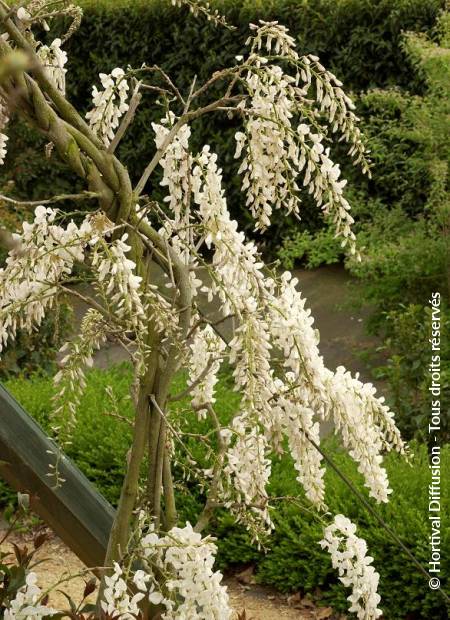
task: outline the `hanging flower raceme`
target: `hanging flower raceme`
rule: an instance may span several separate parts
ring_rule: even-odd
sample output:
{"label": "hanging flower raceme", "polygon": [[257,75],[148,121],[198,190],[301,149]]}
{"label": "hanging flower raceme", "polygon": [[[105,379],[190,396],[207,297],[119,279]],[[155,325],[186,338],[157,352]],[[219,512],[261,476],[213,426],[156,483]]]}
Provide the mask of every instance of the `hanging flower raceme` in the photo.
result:
{"label": "hanging flower raceme", "polygon": [[[245,131],[236,133],[236,157],[244,156],[238,173],[243,174],[242,189],[247,193],[247,203],[256,221],[255,228],[263,230],[269,226],[273,208],[282,208],[289,212],[299,213],[300,198],[299,175],[303,173],[303,184],[333,225],[344,246],[349,243],[350,253],[356,253],[355,237],[351,229],[353,219],[350,214],[350,205],[342,194],[346,182],[340,179],[340,168],[331,160],[329,148],[323,147],[327,137],[327,124],[350,144],[349,153],[355,164],[360,164],[364,172],[370,172],[365,149],[352,102],[342,89],[339,80],[322,66],[314,55],[299,57],[295,47],[295,42],[286,28],[275,22],[260,22],[260,26],[250,25],[254,33],[247,41],[251,51],[245,62],[247,69],[243,83],[249,95],[248,101],[238,105],[246,118]],[[280,62],[281,66],[272,62]]]}
{"label": "hanging flower raceme", "polygon": [[[275,401],[277,407],[281,410],[279,414],[280,426],[288,441],[289,450],[294,462],[294,466],[297,472],[297,480],[303,486],[306,496],[312,504],[321,509],[325,509],[325,483],[324,479],[325,471],[321,454],[311,442],[311,439],[318,447],[320,443],[320,425],[312,408],[303,404],[302,396],[297,390],[288,384],[279,389],[282,395]],[[287,378],[295,385],[296,377],[291,373],[287,373]]]}
{"label": "hanging flower raceme", "polygon": [[62,41],[57,37],[51,44],[51,46],[43,45],[38,49],[38,55],[45,68],[46,73],[48,77],[62,94],[65,94],[65,76],[67,72],[65,68],[68,59],[65,51],[61,49]]}
{"label": "hanging flower raceme", "polygon": [[308,192],[313,195],[317,205],[321,207],[325,215],[333,224],[337,237],[342,237],[341,246],[345,247],[348,243],[351,254],[356,254],[356,238],[352,228],[354,220],[350,213],[350,205],[343,195],[343,191],[346,184],[345,180],[340,178],[340,167],[331,160],[329,148],[325,148],[323,144],[324,136],[319,133],[314,133],[306,123],[301,123],[297,129],[301,154],[300,156],[299,169],[304,171],[303,185],[308,188]]}
{"label": "hanging flower raceme", "polygon": [[255,24],[250,24],[250,29],[254,34],[247,39],[246,44],[251,46],[251,53],[254,54],[261,52],[261,51],[288,59],[292,61],[297,61],[299,56],[296,50],[296,46],[295,39],[289,34],[289,30],[284,25],[280,24],[276,21],[268,22],[260,20],[259,25]]}
{"label": "hanging flower raceme", "polygon": [[95,285],[104,304],[107,314],[111,316],[114,324],[117,328],[121,327],[125,336],[128,331],[134,337],[137,348],[135,356],[138,374],[144,372],[146,356],[148,352],[146,343],[148,302],[141,288],[142,277],[136,274],[136,264],[127,256],[132,247],[126,243],[128,236],[126,232],[120,238],[108,243],[101,240],[95,247],[91,262],[96,277]]}
{"label": "hanging flower raceme", "polygon": [[352,100],[342,89],[343,84],[333,73],[325,69],[316,56],[310,54],[302,57],[299,62],[302,76],[309,89],[314,84],[316,91],[315,97],[321,114],[325,116],[334,133],[339,133],[342,139],[346,141],[350,146],[348,154],[356,164],[360,165],[363,173],[370,175],[370,165],[367,157],[369,152],[364,145],[361,132],[358,126],[359,119],[354,112],[355,106]]}
{"label": "hanging flower raceme", "polygon": [[72,221],[64,228],[54,223],[56,213],[53,209],[40,206],[35,209],[35,217],[33,223],[24,222],[22,234],[16,236],[17,243],[6,259],[6,266],[0,270],[0,351],[7,342],[8,338],[14,338],[18,329],[23,329],[29,332],[40,325],[45,314],[54,305],[58,290],[58,284],[71,274],[75,261],[84,261],[84,249],[96,233],[88,217],[79,228]]}
{"label": "hanging flower raceme", "polygon": [[230,620],[231,614],[226,587],[221,583],[222,577],[221,573],[213,569],[217,549],[210,537],[204,538],[187,523],[184,528],[173,527],[164,537],[152,531],[143,536],[140,542],[140,553],[146,568],[149,602],[161,605],[164,609],[161,616],[162,620],[172,620],[200,618],[204,620]]}
{"label": "hanging flower raceme", "polygon": [[197,328],[195,332],[190,346],[191,354],[189,362],[189,372],[188,385],[191,389],[192,401],[192,406],[197,411],[199,418],[205,418],[207,411],[207,404],[215,404],[215,386],[218,380],[217,374],[220,368],[223,352],[226,346],[224,342],[214,331],[210,325],[207,325],[203,328]]}
{"label": "hanging flower raceme", "polygon": [[379,575],[371,565],[373,558],[367,555],[367,543],[356,535],[356,526],[347,518],[342,515],[336,515],[333,523],[324,530],[324,538],[319,544],[330,553],[333,567],[338,570],[340,581],[347,587],[352,587],[352,594],[347,598],[351,603],[349,611],[357,614],[358,620],[375,620],[381,616],[383,612],[377,607],[381,599],[377,592],[379,580]]}
{"label": "hanging flower raceme", "polygon": [[140,292],[142,278],[136,274],[136,264],[127,255],[132,248],[126,242],[129,236],[125,232],[121,237],[110,243],[104,243],[97,245],[92,261],[92,265],[97,272],[97,285],[103,298],[117,321],[122,321],[131,326],[139,333],[145,330],[143,323],[145,316],[145,307]]}
{"label": "hanging flower raceme", "polygon": [[168,213],[164,215],[163,225],[158,231],[161,236],[165,238],[178,257],[188,269],[192,298],[195,298],[202,283],[198,276],[198,261],[192,249],[196,246],[197,237],[191,213],[191,199],[192,195],[191,180],[191,173],[193,162],[193,158],[189,150],[189,140],[191,133],[189,125],[183,125],[170,140],[170,134],[176,124],[177,119],[173,113],[169,111],[159,124],[153,122],[152,126],[155,133],[155,142],[157,149],[165,150],[159,162],[163,170],[163,175],[160,185],[167,188],[167,194],[163,200],[168,206]]}
{"label": "hanging flower raceme", "polygon": [[68,434],[74,428],[76,411],[82,394],[86,386],[85,370],[93,366],[93,355],[106,340],[111,329],[104,317],[97,309],[89,308],[83,318],[78,338],[67,342],[61,347],[60,353],[65,355],[60,361],[60,370],[55,374],[53,381],[57,391],[54,398],[54,409],[52,413],[52,418],[57,420],[58,425],[62,425],[64,434]]}
{"label": "hanging flower raceme", "polygon": [[[230,479],[228,489],[224,491],[225,499],[229,493],[228,504],[232,509],[232,500],[235,495],[239,504],[250,509],[253,514],[257,516],[259,522],[263,524],[266,532],[274,528],[270,516],[269,511],[267,485],[271,474],[271,462],[269,457],[270,451],[266,437],[255,427],[249,429],[248,420],[254,420],[254,412],[248,412],[242,407],[240,413],[233,419],[233,432],[236,438],[227,450],[227,463],[224,469],[224,475]],[[254,537],[259,538],[259,528],[252,528]],[[239,512],[239,507],[233,509]],[[248,526],[254,526],[249,521]]]}
{"label": "hanging flower raceme", "polygon": [[243,174],[242,189],[247,192],[247,204],[256,222],[256,229],[264,230],[269,226],[273,208],[279,209],[284,208],[288,213],[293,212],[298,213],[300,200],[298,196],[299,188],[295,180],[298,174],[299,150],[291,124],[291,120],[295,111],[291,84],[295,80],[283,72],[279,66],[264,64],[259,60],[256,72],[249,71],[246,80],[246,85],[250,95],[247,114],[248,118],[245,127],[245,133],[240,132],[236,134],[237,147],[235,157],[239,158],[244,151],[244,157],[239,169],[239,174]]}
{"label": "hanging flower raceme", "polygon": [[[189,140],[191,133],[189,125],[184,125],[166,146],[164,153],[159,163],[163,170],[163,176],[160,185],[167,188],[168,195],[164,198],[164,202],[168,204],[173,220],[174,228],[178,228],[182,221],[185,225],[189,225],[189,212],[190,174],[192,163],[192,158],[189,152]],[[155,142],[157,149],[163,148],[176,121],[176,117],[170,111],[160,124],[152,123],[152,127],[155,133]]]}
{"label": "hanging flower raceme", "polygon": [[92,129],[107,147],[114,138],[115,130],[118,128],[120,119],[128,109],[128,97],[129,85],[124,72],[121,68],[116,68],[109,74],[100,73],[99,76],[104,90],[98,90],[95,85],[92,90],[93,109],[86,114],[86,116]]}
{"label": "hanging flower raceme", "polygon": [[140,610],[138,604],[146,595],[142,592],[138,592],[131,596],[126,581],[127,577],[118,563],[114,563],[114,570],[111,576],[105,576],[105,588],[103,592],[103,599],[101,602],[101,609],[110,617],[119,617],[124,620],[133,620],[140,616]]}
{"label": "hanging flower raceme", "polygon": [[3,132],[9,120],[9,117],[6,106],[0,99],[0,165],[3,165],[6,156],[7,150],[7,144],[9,137]]}
{"label": "hanging flower raceme", "polygon": [[223,314],[237,313],[240,317],[243,312],[252,313],[256,307],[256,299],[259,295],[264,277],[261,270],[262,265],[255,243],[246,241],[244,233],[238,231],[237,222],[231,219],[222,186],[222,172],[217,165],[217,155],[210,152],[209,146],[205,146],[196,161],[192,174],[193,201],[198,205],[198,214],[203,230],[203,237],[208,248],[214,247],[214,253],[212,262],[213,282],[207,291],[210,299],[217,293],[222,303]]}
{"label": "hanging flower raceme", "polygon": [[[377,401],[374,395],[374,388],[369,383],[366,387],[341,367],[334,374],[326,368],[318,349],[318,333],[312,328],[313,322],[310,311],[305,309],[305,301],[296,288],[297,280],[287,272],[282,277],[279,294],[271,302],[271,331],[275,345],[283,351],[284,366],[294,373],[298,401],[317,412],[321,417],[331,419],[336,429],[340,431],[344,444],[348,448],[352,457],[358,464],[358,469],[364,476],[371,495],[378,501],[388,501],[389,489],[387,475],[382,465],[382,452],[388,445],[403,454],[405,447],[393,422],[393,414],[386,411],[383,401]],[[375,416],[374,411],[380,412]]]}
{"label": "hanging flower raceme", "polygon": [[250,97],[249,103],[240,107],[248,117],[245,127],[245,132],[237,132],[236,137],[237,146],[235,155],[238,159],[244,152],[244,157],[238,172],[243,175],[242,189],[247,192],[247,203],[256,221],[256,229],[264,230],[269,226],[273,208],[284,208],[289,212],[299,213],[300,199],[298,195],[299,189],[296,180],[299,170],[299,150],[292,124],[296,111],[296,101],[302,94],[297,87],[297,80],[283,71],[281,67],[270,63],[262,52],[273,53],[296,62],[298,58],[294,40],[288,33],[288,29],[275,22],[260,21],[260,26],[250,25],[254,33],[245,43],[251,47],[247,63],[255,65],[246,74],[245,85]]}
{"label": "hanging flower raceme", "polygon": [[233,374],[236,387],[242,394],[242,401],[239,413],[233,420],[231,428],[237,440],[227,450],[227,463],[224,473],[230,477],[233,486],[244,505],[251,506],[254,512],[258,513],[270,529],[272,525],[268,511],[268,497],[266,488],[271,472],[271,462],[268,457],[271,451],[270,440],[275,433],[276,420],[272,414],[273,379],[270,364],[270,353],[271,347],[267,324],[256,313],[249,315],[244,315],[241,325],[236,329],[234,338],[230,343],[230,361],[234,366]]}

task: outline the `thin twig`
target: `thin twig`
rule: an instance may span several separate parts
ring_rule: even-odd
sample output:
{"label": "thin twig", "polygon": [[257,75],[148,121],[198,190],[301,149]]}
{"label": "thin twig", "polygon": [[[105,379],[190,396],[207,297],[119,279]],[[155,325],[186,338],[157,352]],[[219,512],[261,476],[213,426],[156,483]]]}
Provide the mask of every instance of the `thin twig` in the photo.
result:
{"label": "thin twig", "polygon": [[226,315],[219,319],[215,321],[209,321],[204,315],[194,324],[190,330],[187,335],[186,340],[189,340],[195,331],[203,324],[208,325],[212,327],[216,327],[227,320],[235,317],[235,313],[231,313]]}
{"label": "thin twig", "polygon": [[206,366],[203,370],[194,381],[183,390],[179,393],[175,395],[168,398],[168,402],[172,402],[182,400],[184,397],[189,395],[195,387],[201,383],[201,382],[206,376],[210,370],[213,363],[222,359],[221,357],[215,357],[210,359]]}
{"label": "thin twig", "polygon": [[110,144],[108,148],[108,153],[113,154],[121,140],[124,136],[128,128],[133,121],[138,106],[142,98],[142,94],[139,92],[141,87],[141,83],[137,82],[132,95],[130,102],[129,107],[125,115],[122,120],[118,130]]}
{"label": "thin twig", "polygon": [[212,420],[216,433],[218,448],[217,460],[213,468],[213,474],[211,483],[206,502],[194,528],[195,532],[201,532],[207,525],[215,508],[218,497],[220,481],[222,474],[223,464],[227,447],[227,445],[221,433],[222,429],[219,419],[212,405],[209,402],[206,407]]}
{"label": "thin twig", "polygon": [[185,102],[179,90],[168,75],[162,68],[157,65],[154,65],[154,69],[159,72],[160,72],[165,81],[167,82],[172,90],[183,105],[185,105]]}
{"label": "thin twig", "polygon": [[63,283],[58,283],[58,287],[62,289],[66,293],[76,297],[85,303],[86,305],[94,307],[102,316],[110,316],[107,310],[92,298],[84,295],[77,291],[62,284]]}
{"label": "thin twig", "polygon": [[113,412],[109,412],[105,411],[104,414],[105,415],[109,417],[111,417],[120,421],[127,424],[127,425],[132,427],[134,423],[134,421],[127,418],[126,417],[119,414]]}
{"label": "thin twig", "polygon": [[33,207],[42,206],[68,200],[77,201],[81,200],[98,198],[101,196],[95,192],[85,191],[77,194],[67,194],[57,195],[50,198],[32,201],[22,201],[0,194],[0,200],[20,207]]}

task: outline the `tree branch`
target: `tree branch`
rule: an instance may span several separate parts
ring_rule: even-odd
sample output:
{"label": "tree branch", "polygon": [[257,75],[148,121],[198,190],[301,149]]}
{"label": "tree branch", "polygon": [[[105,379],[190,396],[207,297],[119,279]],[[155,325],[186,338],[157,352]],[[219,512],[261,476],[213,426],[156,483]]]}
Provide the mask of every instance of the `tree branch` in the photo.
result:
{"label": "tree branch", "polygon": [[210,359],[203,371],[199,375],[189,386],[179,393],[175,395],[168,398],[168,402],[178,401],[189,395],[196,386],[205,378],[212,366],[214,362],[215,362],[223,358],[220,357]]}
{"label": "tree branch", "polygon": [[44,67],[32,46],[23,34],[10,18],[9,13],[4,7],[0,6],[0,21],[3,25],[3,29],[8,33],[17,46],[27,53],[31,60],[31,65],[30,70],[35,76],[42,89],[54,104],[63,119],[70,123],[80,131],[93,142],[97,148],[104,150],[104,146],[101,141],[97,138],[88,125],[76,110],[58,90],[49,78],[48,78]]}
{"label": "tree branch", "polygon": [[63,201],[77,201],[87,199],[97,199],[101,196],[95,192],[85,191],[77,194],[67,194],[57,195],[47,199],[31,201],[22,201],[0,194],[0,200],[19,207],[32,207],[51,204]]}
{"label": "tree branch", "polygon": [[124,136],[128,128],[134,119],[137,108],[139,105],[142,98],[142,94],[139,91],[142,85],[138,82],[133,92],[130,102],[129,107],[125,115],[122,120],[117,132],[114,137],[109,146],[107,150],[110,155],[114,153],[121,140]]}
{"label": "tree branch", "polygon": [[[207,526],[216,506],[217,507],[217,500],[219,492],[219,485],[222,473],[224,459],[227,446],[221,434],[222,428],[218,417],[212,405],[208,403],[206,407],[211,417],[216,433],[218,445],[218,451],[217,460],[213,469],[213,475],[211,485],[208,492],[207,500],[194,528],[195,532],[201,532]],[[200,405],[203,407],[206,405]]]}

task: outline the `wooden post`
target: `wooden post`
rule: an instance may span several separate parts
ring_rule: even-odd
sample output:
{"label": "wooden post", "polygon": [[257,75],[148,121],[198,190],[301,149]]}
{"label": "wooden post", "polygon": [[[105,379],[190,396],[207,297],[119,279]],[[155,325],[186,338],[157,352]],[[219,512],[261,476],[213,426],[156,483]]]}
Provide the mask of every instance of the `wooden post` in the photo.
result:
{"label": "wooden post", "polygon": [[88,567],[103,566],[109,536],[114,516],[114,509],[70,460],[64,455],[60,467],[61,476],[66,480],[58,489],[52,488],[53,480],[48,476],[50,456],[46,450],[54,450],[54,445],[41,428],[0,383],[0,476],[16,490],[30,495],[30,508],[38,514]]}

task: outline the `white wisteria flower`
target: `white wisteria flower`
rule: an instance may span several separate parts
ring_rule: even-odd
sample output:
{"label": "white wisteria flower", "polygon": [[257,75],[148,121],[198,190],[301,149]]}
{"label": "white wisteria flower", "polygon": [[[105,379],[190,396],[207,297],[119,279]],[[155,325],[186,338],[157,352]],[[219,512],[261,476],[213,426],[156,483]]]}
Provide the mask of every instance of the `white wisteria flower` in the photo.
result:
{"label": "white wisteria flower", "polygon": [[[238,106],[246,119],[244,130],[236,132],[236,158],[243,158],[238,172],[243,175],[242,188],[247,194],[247,204],[256,221],[255,229],[265,230],[270,224],[273,209],[285,209],[287,213],[300,213],[301,184],[305,188],[335,227],[336,236],[342,237],[342,247],[348,244],[351,253],[356,254],[355,236],[351,229],[353,219],[349,212],[351,207],[342,192],[347,181],[340,179],[340,167],[330,159],[330,148],[323,146],[328,138],[326,124],[350,144],[349,154],[365,173],[369,173],[367,155],[357,123],[359,119],[353,112],[354,104],[341,88],[342,84],[333,74],[325,70],[316,57],[311,55],[300,57],[295,48],[295,41],[286,28],[275,22],[262,22],[258,25],[251,25],[253,33],[246,42],[250,47],[248,58],[242,60],[247,69],[242,81],[248,93],[248,99],[241,102]],[[286,63],[292,74],[273,61]],[[310,92],[314,84],[315,92]]]}
{"label": "white wisteria flower", "polygon": [[[256,244],[240,230],[228,207],[219,159],[208,144],[192,152],[190,123],[210,111],[227,112],[243,124],[235,136],[242,192],[257,231],[267,230],[276,213],[301,215],[301,198],[309,193],[350,253],[357,253],[350,205],[345,196],[346,182],[332,156],[331,134],[348,144],[349,157],[366,172],[370,171],[353,104],[337,78],[312,55],[300,56],[289,30],[275,21],[252,25],[246,55],[199,87],[193,81],[189,93],[181,92],[161,68],[144,66],[100,74],[101,88],[92,87],[93,108],[85,115],[91,130],[71,106],[63,106],[67,57],[58,38],[48,46],[35,42],[47,79],[37,72],[24,95],[32,113],[35,100],[49,106],[46,114],[25,115],[51,140],[66,163],[85,181],[90,192],[51,197],[44,204],[78,199],[84,214],[37,206],[31,223],[25,222],[0,272],[0,351],[22,330],[35,331],[62,295],[73,294],[88,304],[79,333],[64,344],[55,383],[53,422],[59,437],[72,432],[88,368],[93,365],[95,352],[111,338],[122,345],[133,362],[132,400],[135,410],[132,447],[105,562],[110,569],[103,581],[101,606],[106,615],[130,619],[139,616],[141,605],[157,605],[162,620],[230,620],[231,612],[221,573],[214,571],[215,544],[201,534],[216,506],[226,506],[259,542],[273,527],[269,486],[273,460],[286,449],[293,458],[296,480],[303,486],[307,500],[320,510],[326,510],[325,468],[320,441],[322,422],[331,423],[358,467],[371,496],[378,502],[387,502],[391,488],[382,462],[385,451],[406,452],[392,413],[370,383],[365,384],[341,366],[334,371],[326,367],[319,348],[319,335],[296,278],[266,267]],[[350,610],[365,620],[379,618],[378,574],[371,568],[366,545],[348,519],[339,514],[325,532],[322,547],[328,550],[344,584],[353,586]],[[163,106],[162,121],[153,124],[155,153],[134,188],[131,174],[114,151],[138,111],[144,91],[157,94],[157,104]],[[173,462],[198,480],[207,501],[196,525],[177,527]],[[214,409],[219,368],[227,358],[240,405],[224,429]],[[8,619],[41,618],[49,613],[39,602],[39,591],[32,575],[4,615]],[[0,164],[5,159],[7,136],[3,133],[16,92],[8,93],[2,81],[0,108]],[[218,306],[218,322],[230,321],[233,336],[225,343],[204,311],[202,295]],[[131,527],[139,504],[143,459],[148,457],[146,516],[139,515],[137,539]],[[194,416],[211,418],[213,429],[204,434],[184,432],[184,424]],[[21,37],[31,35],[34,19],[27,10],[19,7],[15,23]],[[165,198],[160,202],[148,189],[157,165]],[[194,455],[184,437],[206,442],[205,463]],[[170,393],[176,372],[188,372],[187,388],[176,395]],[[207,102],[210,85],[228,81],[223,99]],[[189,394],[192,409],[175,411],[169,403]],[[208,15],[209,8],[196,0],[173,0]],[[86,213],[85,198],[98,200],[97,211]],[[140,77],[129,105],[129,80]],[[164,86],[146,83],[147,77],[157,74]],[[75,285],[83,278],[87,286],[80,291]],[[27,4],[31,14],[41,2]],[[48,78],[60,92],[48,88]],[[11,44],[20,48],[21,38]]]}
{"label": "white wisteria flower", "polygon": [[214,331],[210,325],[206,325],[203,329],[197,329],[194,334],[192,343],[190,344],[191,354],[189,365],[189,370],[188,387],[191,387],[192,404],[193,408],[197,411],[200,418],[206,417],[207,405],[215,403],[214,393],[216,384],[218,380],[217,374],[219,370],[223,357],[222,355],[226,347],[225,343]]}
{"label": "white wisteria flower", "polygon": [[129,85],[124,72],[122,68],[116,68],[109,74],[100,73],[99,75],[103,89],[99,91],[95,85],[92,90],[93,109],[87,112],[86,116],[91,127],[107,147],[113,139],[121,117],[125,114],[129,107],[128,100]]}
{"label": "white wisteria flower", "polygon": [[0,165],[3,165],[7,152],[7,143],[9,138],[4,132],[4,130],[9,121],[9,117],[6,105],[0,100]]}
{"label": "white wisteria flower", "polygon": [[92,237],[92,228],[88,217],[79,228],[73,221],[64,228],[55,223],[56,211],[39,205],[35,210],[35,215],[33,223],[24,222],[22,234],[16,236],[17,244],[7,257],[5,266],[0,271],[0,351],[7,342],[8,338],[14,338],[18,329],[23,329],[29,332],[40,325],[46,313],[55,303],[58,291],[58,283],[70,275],[76,261],[84,262],[84,249]]}
{"label": "white wisteria flower", "polygon": [[151,575],[151,583],[157,583],[156,574],[164,574],[164,582],[159,594],[150,587],[150,601],[156,604],[161,604],[165,609],[161,616],[162,620],[173,620],[201,618],[203,620],[229,620],[231,616],[227,588],[221,583],[222,577],[221,573],[213,569],[217,549],[210,537],[202,538],[188,522],[184,528],[174,527],[164,536],[159,536],[155,531],[151,531],[142,537],[140,544],[142,556],[146,562],[147,574]]}
{"label": "white wisteria flower", "polygon": [[93,356],[95,351],[99,349],[106,340],[111,328],[107,324],[103,315],[94,308],[88,308],[82,320],[79,335],[76,339],[68,341],[61,348],[59,352],[65,356],[59,361],[60,369],[55,375],[53,380],[56,390],[54,401],[55,407],[52,413],[53,419],[57,419],[60,426],[63,421],[64,435],[73,430],[77,408],[82,394],[86,387],[85,369],[93,367]]}
{"label": "white wisteria flower", "polygon": [[67,69],[65,67],[68,59],[67,54],[61,47],[62,43],[61,38],[57,38],[48,46],[43,44],[38,50],[38,55],[44,66],[47,74],[49,78],[55,85],[61,93],[65,94],[65,86]]}
{"label": "white wisteria flower", "polygon": [[118,563],[114,563],[114,572],[109,576],[105,576],[105,588],[103,592],[103,599],[101,603],[102,610],[110,616],[118,616],[124,620],[133,620],[138,616],[140,611],[138,604],[146,595],[142,592],[138,592],[131,597],[127,583],[127,577]]}
{"label": "white wisteria flower", "polygon": [[25,583],[18,591],[15,598],[11,601],[9,605],[4,611],[4,620],[40,620],[47,616],[51,616],[59,612],[55,609],[43,605],[39,602],[42,595],[42,591],[37,585],[37,575],[33,572],[29,572],[25,578]]}
{"label": "white wisteria flower", "polygon": [[377,592],[379,580],[379,575],[371,565],[373,558],[367,555],[367,543],[356,535],[356,527],[349,519],[342,515],[336,515],[332,524],[325,528],[324,537],[320,545],[330,553],[333,567],[338,570],[339,578],[344,585],[352,588],[352,593],[348,598],[351,604],[349,611],[357,614],[358,620],[375,620],[382,615],[382,611],[378,608],[381,598]]}

